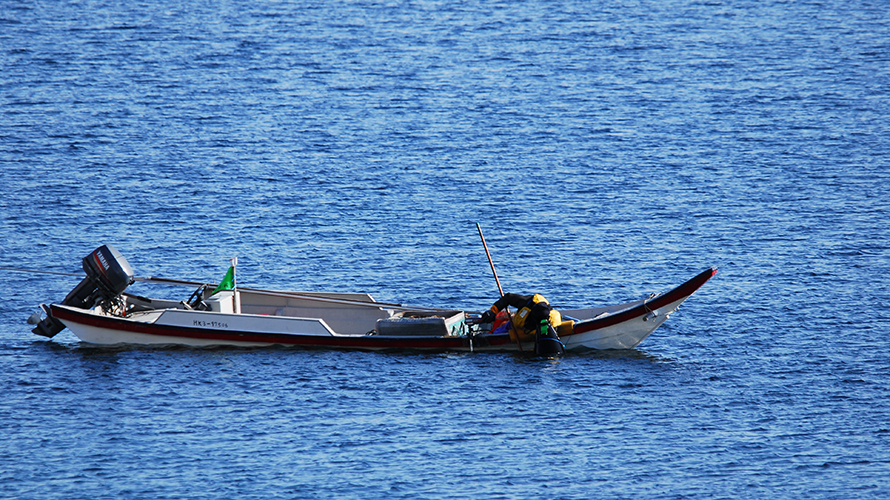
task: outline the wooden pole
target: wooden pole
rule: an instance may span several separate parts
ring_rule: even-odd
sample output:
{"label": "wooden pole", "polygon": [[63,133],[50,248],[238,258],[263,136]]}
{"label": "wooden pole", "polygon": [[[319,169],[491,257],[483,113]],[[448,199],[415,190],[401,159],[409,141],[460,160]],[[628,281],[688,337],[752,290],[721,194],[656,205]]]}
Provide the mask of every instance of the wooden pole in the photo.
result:
{"label": "wooden pole", "polygon": [[[246,287],[239,287],[239,290],[244,291],[274,296],[322,302],[378,308],[389,309],[434,312],[443,312],[452,311],[452,309],[427,307],[425,306],[405,305],[397,303],[383,302],[367,302],[355,299],[340,299],[321,296],[325,292],[296,292],[269,290]],[[134,277],[134,281],[162,285],[193,287],[206,285],[214,288],[219,283],[213,283],[155,277]],[[84,278],[85,273],[73,273],[6,267],[0,267],[0,271],[6,271],[47,274]],[[310,295],[313,293],[319,293],[319,295]]]}
{"label": "wooden pole", "polygon": [[[493,260],[492,259],[479,223],[477,221],[476,225],[492,270],[501,297],[503,297],[504,293],[493,264]],[[514,330],[516,334],[516,343],[521,353],[523,350],[519,337],[519,333],[513,325],[512,318],[509,314],[508,305],[507,307],[507,312],[510,324],[510,330]]]}
{"label": "wooden pole", "polygon": [[504,296],[504,293],[498,278],[490,253],[479,223],[477,221],[476,225],[486,253],[488,260],[499,290],[500,296]]}

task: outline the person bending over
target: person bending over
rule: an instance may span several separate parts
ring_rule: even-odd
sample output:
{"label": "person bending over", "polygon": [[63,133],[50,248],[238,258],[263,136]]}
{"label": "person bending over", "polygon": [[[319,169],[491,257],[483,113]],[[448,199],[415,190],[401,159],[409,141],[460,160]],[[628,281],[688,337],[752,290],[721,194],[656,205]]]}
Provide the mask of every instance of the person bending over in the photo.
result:
{"label": "person bending over", "polygon": [[510,293],[506,293],[497,301],[493,304],[489,310],[482,314],[481,323],[493,323],[499,312],[508,306],[518,309],[512,316],[513,330],[527,335],[534,332],[540,325],[542,320],[547,320],[554,329],[558,328],[563,321],[559,312],[551,307],[546,298],[539,294],[525,295]]}

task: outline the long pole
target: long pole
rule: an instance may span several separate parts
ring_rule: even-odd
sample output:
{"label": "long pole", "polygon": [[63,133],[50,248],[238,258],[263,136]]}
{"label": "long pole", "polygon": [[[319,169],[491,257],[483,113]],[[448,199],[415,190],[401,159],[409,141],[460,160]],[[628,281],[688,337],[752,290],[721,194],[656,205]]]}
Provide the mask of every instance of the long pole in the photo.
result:
{"label": "long pole", "polygon": [[476,225],[486,253],[488,260],[499,290],[500,296],[504,296],[504,293],[498,278],[490,253],[480,225],[477,221]]}
{"label": "long pole", "polygon": [[[437,312],[453,311],[453,309],[434,308],[423,306],[406,305],[387,302],[367,302],[355,299],[342,299],[320,296],[306,295],[308,293],[268,290],[240,286],[238,290],[273,296],[299,299],[312,301],[386,309]],[[213,283],[155,277],[134,277],[134,281],[154,284],[193,287],[205,285],[217,286]],[[81,278],[85,277],[85,273],[73,273],[6,267],[0,267],[0,271],[8,271],[57,275]]]}
{"label": "long pole", "polygon": [[[492,270],[501,297],[505,296],[500,283],[486,242],[479,223],[477,221],[476,225]],[[523,350],[519,337],[519,333],[513,325],[512,318],[509,314],[509,309],[507,312],[510,323],[510,329],[515,331],[516,335],[516,343],[521,353]]]}
{"label": "long pole", "polygon": [[18,268],[8,267],[0,267],[0,270],[19,272],[33,273],[48,274],[66,276],[78,277],[82,278],[86,276],[84,273],[76,273],[60,272],[41,270],[35,270]]}

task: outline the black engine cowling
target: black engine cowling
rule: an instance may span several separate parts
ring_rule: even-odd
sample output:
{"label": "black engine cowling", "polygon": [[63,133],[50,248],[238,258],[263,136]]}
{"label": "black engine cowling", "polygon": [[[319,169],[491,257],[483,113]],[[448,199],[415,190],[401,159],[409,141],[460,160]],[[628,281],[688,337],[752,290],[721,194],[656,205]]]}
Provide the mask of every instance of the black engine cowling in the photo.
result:
{"label": "black engine cowling", "polygon": [[[117,298],[128,286],[134,282],[134,273],[128,262],[117,249],[109,245],[103,245],[84,257],[82,263],[86,276],[65,298],[60,304],[83,309],[90,309],[98,304],[105,303]],[[40,321],[31,332],[51,338],[65,328],[63,324],[49,314],[48,308],[44,308],[47,313],[47,317]]]}

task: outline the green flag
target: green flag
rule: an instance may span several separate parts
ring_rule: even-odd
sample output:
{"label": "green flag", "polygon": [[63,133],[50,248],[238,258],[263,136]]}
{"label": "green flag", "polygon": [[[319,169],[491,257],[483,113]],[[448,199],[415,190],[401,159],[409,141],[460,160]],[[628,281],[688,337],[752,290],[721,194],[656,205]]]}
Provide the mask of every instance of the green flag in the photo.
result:
{"label": "green flag", "polygon": [[214,294],[220,291],[233,289],[235,286],[235,270],[234,266],[230,266],[221,283],[214,289],[212,293]]}

